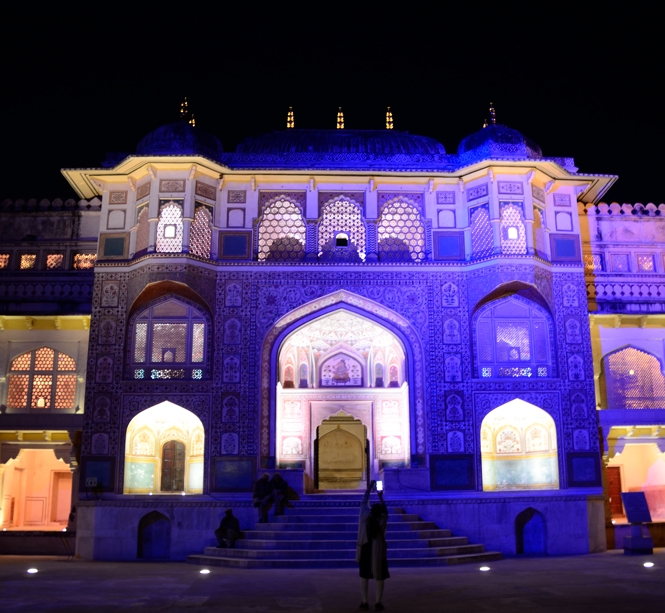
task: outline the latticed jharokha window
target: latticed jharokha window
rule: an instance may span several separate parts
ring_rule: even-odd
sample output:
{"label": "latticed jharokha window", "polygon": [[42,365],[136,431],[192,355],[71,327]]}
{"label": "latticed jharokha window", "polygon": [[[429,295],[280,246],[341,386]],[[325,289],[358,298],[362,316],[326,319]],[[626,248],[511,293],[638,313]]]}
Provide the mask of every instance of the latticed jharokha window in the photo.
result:
{"label": "latticed jharokha window", "polygon": [[39,410],[62,409],[74,409],[76,394],[76,363],[74,359],[64,354],[47,347],[43,347],[20,355],[11,362],[8,378],[8,387],[7,408],[12,409],[30,409]]}
{"label": "latticed jharokha window", "polygon": [[[346,246],[354,248],[357,252],[360,259],[364,261],[366,253],[366,230],[361,211],[357,205],[345,199],[335,199],[327,204],[323,209],[319,228],[319,256],[323,256],[324,252],[332,250],[337,246]],[[344,241],[340,236],[339,231],[343,232],[343,236],[347,238],[347,244],[343,245]]]}
{"label": "latticed jharokha window", "polygon": [[471,239],[472,245],[472,256],[474,259],[486,257],[492,254],[494,249],[493,232],[490,220],[488,204],[484,204],[470,209],[470,217]]}
{"label": "latticed jharokha window", "polygon": [[501,226],[501,253],[505,254],[518,255],[526,254],[526,235],[525,226],[523,220],[523,212],[521,203],[500,202]]}
{"label": "latticed jharokha window", "polygon": [[306,229],[300,208],[296,204],[281,198],[265,207],[258,230],[258,259],[262,261],[281,260],[301,260],[305,257]]}
{"label": "latticed jharokha window", "polygon": [[479,376],[483,378],[532,377],[553,377],[549,330],[549,322],[545,313],[523,301],[511,297],[493,302],[484,308],[476,319],[475,334]]}
{"label": "latticed jharokha window", "polygon": [[20,258],[20,270],[30,270],[35,268],[36,264],[36,254],[22,254]]}
{"label": "latticed jharokha window", "polygon": [[137,210],[137,225],[135,249],[137,253],[148,249],[149,243],[150,222],[148,216],[148,204],[143,204]]}
{"label": "latticed jharokha window", "polygon": [[534,212],[533,235],[535,251],[538,256],[544,259],[547,259],[546,245],[546,218],[544,210],[534,206]]}
{"label": "latticed jharokha window", "polygon": [[156,251],[163,253],[178,253],[182,251],[183,233],[183,218],[182,201],[161,200],[160,203],[160,212],[157,230],[157,240]]}
{"label": "latticed jharokha window", "polygon": [[46,258],[46,266],[47,270],[57,270],[63,268],[64,262],[64,254],[48,254]]}
{"label": "latticed jharokha window", "polygon": [[8,254],[0,254],[0,269],[5,269],[9,267],[10,255]]}
{"label": "latticed jharokha window", "polygon": [[414,205],[401,201],[387,202],[382,209],[377,231],[379,258],[385,261],[423,261],[425,257],[425,230],[418,210]]}
{"label": "latticed jharokha window", "polygon": [[74,258],[73,267],[78,270],[92,270],[95,266],[97,255],[95,254],[90,254],[78,253],[80,254],[75,254]]}
{"label": "latticed jharokha window", "polygon": [[208,259],[210,256],[212,236],[212,227],[213,223],[212,212],[210,208],[204,205],[197,205],[193,222],[190,231],[190,252],[194,255]]}
{"label": "latticed jharokha window", "polygon": [[665,408],[665,377],[663,376],[661,363],[656,357],[644,351],[631,347],[627,347],[604,357],[603,362],[604,378],[607,400],[607,409],[618,409]]}
{"label": "latticed jharokha window", "polygon": [[197,310],[175,299],[171,299],[152,306],[139,314],[134,323],[133,330],[132,376],[136,379],[180,379],[184,378],[201,379],[204,375],[206,341],[205,320]]}
{"label": "latticed jharokha window", "polygon": [[602,254],[593,254],[589,253],[583,255],[583,259],[586,272],[602,272],[604,269],[603,262],[603,258]]}

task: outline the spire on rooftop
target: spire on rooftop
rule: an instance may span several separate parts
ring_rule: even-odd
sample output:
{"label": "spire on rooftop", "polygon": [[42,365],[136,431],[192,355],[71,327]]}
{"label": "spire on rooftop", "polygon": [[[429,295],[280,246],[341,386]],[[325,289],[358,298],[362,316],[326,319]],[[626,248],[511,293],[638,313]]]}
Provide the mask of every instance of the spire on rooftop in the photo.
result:
{"label": "spire on rooftop", "polygon": [[195,127],[195,119],[193,114],[189,112],[187,97],[184,97],[183,101],[180,106],[180,119],[187,122],[193,127]]}
{"label": "spire on rooftop", "polygon": [[388,130],[392,130],[393,128],[393,115],[391,111],[391,107],[387,106],[386,119],[386,129]]}
{"label": "spire on rooftop", "polygon": [[295,127],[294,120],[294,113],[292,107],[289,107],[289,110],[287,116],[287,121],[286,125],[287,129],[292,129]]}
{"label": "spire on rooftop", "polygon": [[337,129],[344,129],[344,115],[342,109],[342,107],[339,107],[337,115]]}

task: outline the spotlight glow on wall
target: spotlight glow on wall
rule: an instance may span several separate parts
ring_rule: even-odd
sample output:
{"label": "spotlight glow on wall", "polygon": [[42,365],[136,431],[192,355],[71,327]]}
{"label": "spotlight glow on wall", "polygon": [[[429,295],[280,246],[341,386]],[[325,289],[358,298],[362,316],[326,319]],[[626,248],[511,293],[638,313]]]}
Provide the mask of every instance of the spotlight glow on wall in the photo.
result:
{"label": "spotlight glow on wall", "polygon": [[38,572],[38,569],[34,568],[31,568],[27,570],[27,573],[32,574],[34,574]]}

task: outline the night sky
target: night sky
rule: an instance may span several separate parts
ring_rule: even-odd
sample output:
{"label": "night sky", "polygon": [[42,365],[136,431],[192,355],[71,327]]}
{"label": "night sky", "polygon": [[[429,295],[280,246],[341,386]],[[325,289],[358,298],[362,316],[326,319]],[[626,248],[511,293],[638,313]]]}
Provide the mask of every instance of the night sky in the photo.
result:
{"label": "night sky", "polygon": [[426,9],[423,3],[403,3],[399,10],[388,3],[246,3],[244,9],[221,3],[214,9],[185,1],[177,11],[165,3],[118,3],[71,8],[64,5],[2,9],[0,16],[2,74],[0,134],[4,162],[0,198],[68,198],[74,195],[58,170],[63,167],[98,167],[108,152],[132,152],[143,135],[162,124],[176,120],[182,96],[187,96],[199,128],[217,134],[228,152],[244,137],[284,128],[288,106],[294,107],[297,128],[334,128],[337,106],[343,106],[348,129],[383,129],[386,106],[392,106],[396,128],[436,138],[453,154],[462,138],[482,127],[490,100],[495,104],[498,121],[520,131],[540,144],[545,156],[573,156],[581,172],[616,174],[621,178],[604,199],[622,202],[665,202],[663,151],[665,146],[662,25],[655,8],[609,12],[607,3],[597,3],[579,12],[580,3],[469,3],[466,11],[441,2],[436,9]]}

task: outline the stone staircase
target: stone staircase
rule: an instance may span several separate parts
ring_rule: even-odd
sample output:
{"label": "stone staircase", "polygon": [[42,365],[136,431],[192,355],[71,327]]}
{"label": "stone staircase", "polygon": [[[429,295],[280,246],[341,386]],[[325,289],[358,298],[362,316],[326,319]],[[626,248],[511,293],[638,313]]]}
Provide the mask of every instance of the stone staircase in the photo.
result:
{"label": "stone staircase", "polygon": [[[237,542],[235,549],[206,547],[203,554],[189,555],[188,562],[193,564],[242,568],[349,568],[356,567],[355,557],[358,521],[358,506],[340,506],[332,502],[325,504],[300,501],[295,509],[288,510],[286,515],[270,519],[268,524],[256,523],[254,529],[244,531],[245,537]],[[437,566],[489,561],[501,559],[500,552],[486,552],[483,545],[470,544],[465,536],[453,536],[450,530],[440,529],[432,522],[424,521],[414,514],[408,514],[401,508],[389,505],[389,517],[387,533],[389,567]]]}

